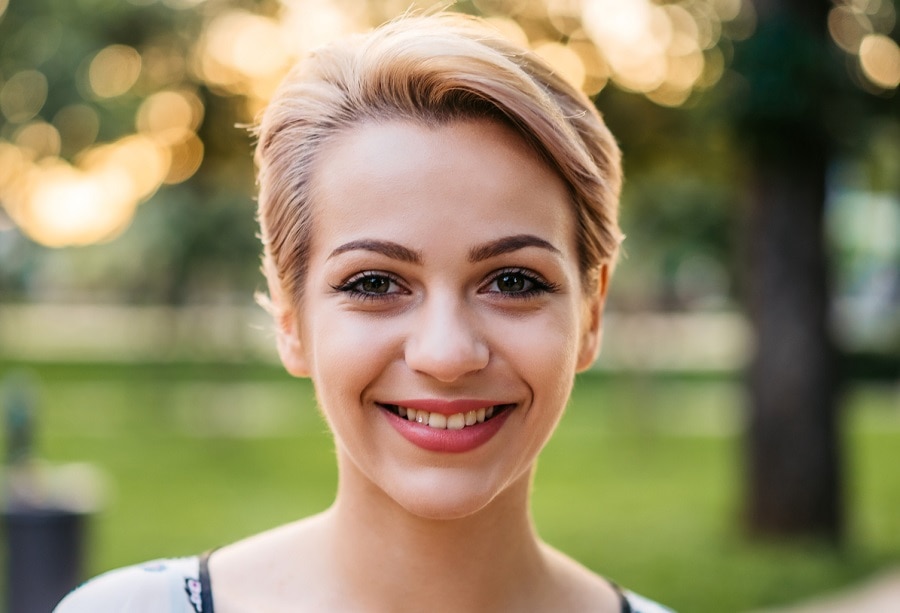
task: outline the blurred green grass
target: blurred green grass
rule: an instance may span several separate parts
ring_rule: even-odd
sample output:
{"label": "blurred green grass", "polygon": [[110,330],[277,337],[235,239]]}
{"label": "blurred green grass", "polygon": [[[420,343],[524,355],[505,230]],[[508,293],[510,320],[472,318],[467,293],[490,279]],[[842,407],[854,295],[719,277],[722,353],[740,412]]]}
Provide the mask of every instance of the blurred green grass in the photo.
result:
{"label": "blurred green grass", "polygon": [[[613,580],[688,613],[742,611],[784,603],[844,586],[900,561],[900,390],[895,386],[870,384],[849,389],[846,404],[848,520],[847,545],[837,552],[820,543],[758,543],[744,537],[740,529],[742,388],[739,381],[727,378],[586,374],[578,379],[569,411],[539,462],[533,506],[537,527],[546,540]],[[37,455],[53,463],[91,462],[108,475],[112,494],[91,524],[89,574],[157,557],[193,554],[326,508],[334,494],[335,472],[330,437],[317,413],[311,386],[267,365],[135,364],[83,365],[47,364],[30,367],[41,384]],[[0,375],[18,365],[2,364]]]}

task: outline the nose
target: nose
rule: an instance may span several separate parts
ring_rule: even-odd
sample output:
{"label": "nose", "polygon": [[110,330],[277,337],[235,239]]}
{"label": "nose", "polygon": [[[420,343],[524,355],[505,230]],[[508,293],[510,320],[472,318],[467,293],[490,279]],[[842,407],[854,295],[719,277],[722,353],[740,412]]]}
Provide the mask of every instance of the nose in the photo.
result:
{"label": "nose", "polygon": [[415,318],[414,327],[407,339],[405,350],[405,361],[412,370],[425,374],[442,382],[452,382],[466,375],[484,369],[490,358],[489,347],[479,332],[476,317],[463,303],[450,300],[434,300],[421,307],[420,316]]}

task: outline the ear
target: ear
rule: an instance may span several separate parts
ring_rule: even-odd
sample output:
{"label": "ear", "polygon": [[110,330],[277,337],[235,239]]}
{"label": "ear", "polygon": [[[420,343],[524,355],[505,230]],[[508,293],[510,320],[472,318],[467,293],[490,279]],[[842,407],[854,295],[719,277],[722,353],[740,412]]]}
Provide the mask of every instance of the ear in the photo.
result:
{"label": "ear", "polygon": [[280,359],[287,372],[296,377],[308,377],[310,373],[307,359],[300,338],[296,318],[291,310],[284,310],[276,315],[277,328],[276,344]]}
{"label": "ear", "polygon": [[600,267],[598,273],[596,290],[589,296],[585,297],[584,304],[584,324],[580,339],[576,367],[577,373],[588,369],[598,356],[602,342],[602,315],[608,288],[609,274],[609,265],[605,264]]}
{"label": "ear", "polygon": [[271,261],[267,258],[262,267],[268,283],[269,293],[267,308],[273,316],[276,326],[276,346],[281,361],[287,372],[296,377],[308,377],[310,373],[308,363],[300,337],[300,328],[292,306],[285,299],[278,276]]}

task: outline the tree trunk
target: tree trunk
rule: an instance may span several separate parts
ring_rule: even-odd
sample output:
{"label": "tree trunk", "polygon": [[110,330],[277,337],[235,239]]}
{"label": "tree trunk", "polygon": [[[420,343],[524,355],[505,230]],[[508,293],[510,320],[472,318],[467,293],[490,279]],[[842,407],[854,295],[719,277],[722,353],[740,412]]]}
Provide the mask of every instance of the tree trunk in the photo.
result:
{"label": "tree trunk", "polygon": [[756,351],[750,373],[751,408],[748,435],[749,486],[746,513],[751,533],[774,536],[813,535],[839,540],[842,526],[841,491],[837,413],[838,380],[834,348],[829,337],[827,320],[829,305],[823,238],[825,154],[811,151],[790,165],[773,166],[757,159],[752,195],[750,284],[750,313],[756,336]]}
{"label": "tree trunk", "polygon": [[823,225],[826,175],[830,146],[821,122],[828,99],[827,77],[822,74],[827,62],[826,19],[828,3],[804,0],[760,1],[758,41],[746,74],[751,88],[745,115],[744,133],[751,163],[749,244],[749,310],[757,344],[749,375],[750,416],[747,437],[748,488],[745,510],[747,526],[751,534],[777,537],[810,536],[840,541],[843,520],[838,411],[839,377],[836,352],[829,333],[828,316],[830,305]]}

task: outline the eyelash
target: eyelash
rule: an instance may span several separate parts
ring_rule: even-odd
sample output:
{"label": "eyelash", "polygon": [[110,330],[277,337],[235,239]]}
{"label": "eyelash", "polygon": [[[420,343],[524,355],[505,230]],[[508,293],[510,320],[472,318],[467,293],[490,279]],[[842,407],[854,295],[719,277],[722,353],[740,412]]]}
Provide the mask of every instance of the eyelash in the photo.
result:
{"label": "eyelash", "polygon": [[517,275],[521,277],[532,286],[528,289],[520,292],[507,292],[499,291],[485,292],[499,294],[506,298],[520,300],[526,300],[547,293],[556,293],[559,289],[559,285],[545,280],[528,269],[516,268],[508,268],[497,271],[490,276],[487,283],[482,287],[488,287],[496,283],[505,275]]}
{"label": "eyelash", "polygon": [[[334,291],[344,293],[355,299],[366,301],[386,300],[395,299],[398,294],[408,293],[395,276],[379,271],[363,271],[352,276],[341,284],[331,286]],[[554,293],[558,291],[559,285],[545,280],[529,270],[520,268],[508,268],[494,272],[481,287],[485,288],[497,283],[504,275],[518,275],[531,287],[525,291],[513,292],[480,290],[480,293],[498,294],[505,298],[517,300],[526,300],[547,293]],[[365,279],[380,279],[399,287],[404,291],[380,293],[363,291],[358,287]]]}
{"label": "eyelash", "polygon": [[[331,286],[334,291],[348,294],[352,298],[365,301],[382,300],[394,299],[399,292],[380,293],[363,291],[357,287],[366,279],[382,279],[397,286],[402,288],[402,286],[397,278],[392,275],[378,271],[363,271],[352,276],[341,284]],[[399,293],[409,293],[405,291]]]}

